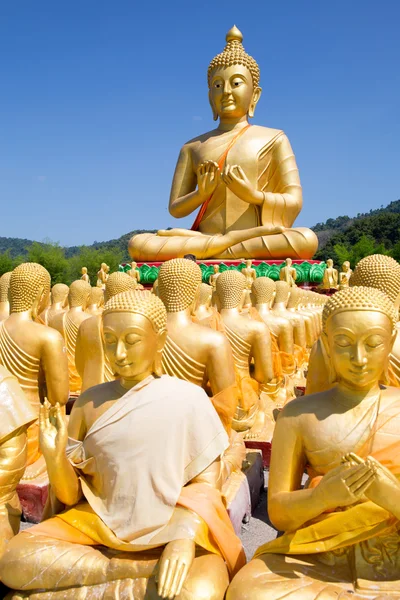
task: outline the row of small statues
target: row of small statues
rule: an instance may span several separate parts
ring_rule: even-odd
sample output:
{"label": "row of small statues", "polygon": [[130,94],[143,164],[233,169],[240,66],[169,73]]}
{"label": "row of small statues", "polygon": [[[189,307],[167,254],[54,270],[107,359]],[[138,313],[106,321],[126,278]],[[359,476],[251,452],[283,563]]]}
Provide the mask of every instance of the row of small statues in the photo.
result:
{"label": "row of small statues", "polygon": [[[45,316],[51,281],[46,269],[34,263],[25,263],[0,279],[0,310],[11,313],[0,324],[1,401],[0,458],[0,578],[11,590],[8,599],[133,598],[226,599],[325,598],[394,598],[400,595],[400,376],[400,354],[397,339],[400,292],[400,265],[390,257],[375,255],[359,261],[348,288],[327,297],[263,277],[254,279],[249,293],[245,275],[232,269],[218,275],[214,288],[201,283],[201,271],[194,261],[175,259],[162,264],[153,292],[137,289],[137,282],[124,273],[114,273],[107,278],[104,310],[98,302],[96,314],[85,312],[93,289],[80,279],[68,288],[68,308],[59,283],[52,290],[52,305]],[[244,458],[243,435],[265,435],[269,425],[273,431],[268,508],[270,520],[283,534],[260,548],[248,565],[222,500],[225,486]],[[39,477],[49,477],[50,489],[44,522],[18,534],[20,510],[16,484]],[[67,422],[63,408],[70,395],[72,365],[82,390]],[[293,387],[309,361],[306,396],[293,399]],[[305,469],[308,476],[307,485],[301,486]]]}
{"label": "row of small statues", "polygon": [[[109,276],[110,267],[106,263],[102,263],[100,268],[97,274],[97,279],[96,286],[104,290],[107,280]],[[137,283],[140,283],[140,272],[138,268],[136,262],[132,262],[128,271],[128,275],[136,279]],[[86,283],[90,284],[90,279],[87,267],[82,267],[81,272],[81,280],[85,281]]]}

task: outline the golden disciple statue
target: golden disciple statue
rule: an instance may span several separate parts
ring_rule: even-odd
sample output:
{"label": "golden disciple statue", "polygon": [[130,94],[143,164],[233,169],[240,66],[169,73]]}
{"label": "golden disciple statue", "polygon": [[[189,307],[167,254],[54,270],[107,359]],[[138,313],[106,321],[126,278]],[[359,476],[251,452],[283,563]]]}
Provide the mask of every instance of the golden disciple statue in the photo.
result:
{"label": "golden disciple statue", "polygon": [[[338,292],[330,298],[323,311],[323,342],[336,383],[334,389],[295,400],[286,405],[277,420],[272,446],[268,496],[269,517],[277,529],[286,533],[258,549],[253,560],[236,576],[227,595],[227,600],[273,600],[284,599],[309,600],[327,598],[379,599],[400,597],[400,390],[386,386],[389,354],[395,337],[397,314],[393,304],[385,294],[373,288],[355,287]],[[301,481],[306,466],[309,477],[308,483],[302,489]]]}
{"label": "golden disciple statue", "polygon": [[147,291],[133,291],[114,296],[107,303],[102,317],[106,351],[120,379],[87,390],[77,401],[70,416],[68,430],[57,405],[52,410],[46,402],[41,411],[41,444],[46,460],[52,489],[58,500],[68,509],[11,539],[0,563],[0,577],[4,584],[20,592],[10,595],[13,600],[32,597],[36,600],[95,598],[150,600],[158,598],[183,598],[187,600],[223,600],[230,578],[245,562],[242,546],[235,534],[220,495],[220,456],[228,445],[228,437],[206,394],[200,387],[167,375],[160,376],[160,359],[166,337],[166,311],[159,298]]}
{"label": "golden disciple statue", "polygon": [[101,314],[103,310],[104,304],[104,292],[102,288],[96,287],[91,287],[91,290],[88,303],[86,310],[87,314],[94,315]]}
{"label": "golden disciple statue", "polygon": [[135,279],[137,284],[139,285],[141,280],[140,273],[139,269],[137,267],[137,263],[134,261],[130,264],[131,268],[128,272],[127,274],[131,277]]}
{"label": "golden disciple statue", "polygon": [[[97,314],[83,321],[79,327],[75,350],[75,365],[81,379],[82,383],[81,391],[83,392],[93,386],[109,381],[113,381],[116,377],[107,355],[104,351],[101,314]],[[134,290],[137,286],[136,281],[123,272],[115,272],[110,275],[106,282],[105,295],[106,302],[115,295],[131,290]]]}
{"label": "golden disciple statue", "polygon": [[21,508],[16,489],[25,471],[27,458],[27,436],[26,432],[29,425],[36,421],[37,416],[27,400],[16,378],[9,373],[4,367],[0,366],[0,404],[1,408],[0,429],[0,558],[4,551],[8,540],[18,533],[20,524]]}
{"label": "golden disciple statue", "polygon": [[217,331],[224,331],[224,328],[222,320],[218,311],[215,307],[211,305],[212,301],[213,289],[209,284],[202,283],[199,288],[194,309],[192,315],[192,320],[200,325],[208,327]]}
{"label": "golden disciple statue", "polygon": [[300,301],[301,303],[302,291],[297,287],[293,285],[290,289],[290,293],[289,298],[287,304],[287,311],[303,318],[305,327],[306,339],[306,345],[308,349],[311,349],[313,345],[317,338],[317,334],[315,326],[314,317],[305,311],[299,309]]}
{"label": "golden disciple statue", "polygon": [[51,321],[57,314],[65,312],[68,308],[68,301],[69,287],[65,284],[61,283],[57,283],[52,287],[51,292],[51,304],[38,316],[43,324],[48,325]]}
{"label": "golden disciple statue", "polygon": [[253,117],[261,95],[259,66],[245,51],[242,44],[243,35],[235,26],[226,35],[227,46],[211,62],[208,69],[209,98],[214,120],[219,122],[218,127],[186,143],[180,152],[172,184],[169,206],[170,214],[179,219],[198,211],[191,230],[179,229],[161,230],[156,234],[137,234],[129,241],[129,250],[133,259],[143,261],[157,260],[162,261],[192,253],[199,259],[221,258],[236,259],[244,258],[261,259],[289,257],[296,258],[312,258],[318,246],[317,236],[307,228],[291,228],[302,207],[302,191],[296,161],[288,139],[283,131],[249,124],[248,120]]}
{"label": "golden disciple statue", "polygon": [[323,289],[337,289],[338,285],[338,271],[334,268],[332,259],[328,259],[326,263],[326,268],[324,272],[322,286]]}
{"label": "golden disciple statue", "polygon": [[[37,263],[23,263],[13,270],[10,280],[10,316],[0,323],[0,364],[16,377],[38,420],[40,403],[46,397],[53,406],[57,403],[64,405],[68,400],[68,368],[63,339],[58,332],[34,321],[47,304],[50,290],[50,276],[46,269]],[[37,462],[40,458],[38,421],[28,428],[28,443],[27,468],[24,479],[32,479],[44,471],[44,461]]]}
{"label": "golden disciple statue", "polygon": [[[245,438],[259,438],[267,426],[264,408],[264,399],[260,397],[260,386],[265,385],[272,381],[274,376],[272,350],[270,333],[265,323],[250,319],[248,315],[240,313],[246,287],[246,277],[237,270],[228,270],[220,275],[216,284],[221,316],[224,326],[224,330],[231,346],[235,365],[237,384],[239,391],[239,400],[232,426],[236,431],[245,431]],[[254,373],[250,375],[250,363],[253,359],[254,365]]]}
{"label": "golden disciple statue", "polygon": [[106,282],[108,278],[108,274],[109,268],[107,264],[106,263],[102,263],[100,269],[97,274],[97,287],[103,288],[104,290]]}
{"label": "golden disciple statue", "polygon": [[296,269],[292,265],[292,259],[288,257],[285,261],[285,266],[280,269],[279,279],[288,283],[292,287],[296,285],[297,273]]}
{"label": "golden disciple statue", "polygon": [[165,305],[167,312],[167,328],[168,334],[164,347],[162,358],[162,366],[165,373],[191,382],[208,390],[212,401],[226,428],[230,430],[232,418],[236,407],[237,397],[234,366],[230,344],[224,335],[218,331],[193,323],[191,315],[198,295],[202,279],[201,268],[194,262],[183,258],[167,261],[161,265],[158,278],[158,295]]}
{"label": "golden disciple statue", "polygon": [[339,274],[339,289],[342,289],[349,286],[349,282],[352,274],[351,266],[349,261],[344,261],[342,265],[342,270]]}
{"label": "golden disciple statue", "polygon": [[90,279],[88,273],[87,267],[82,267],[81,272],[81,279],[87,283],[90,284]]}
{"label": "golden disciple statue", "polygon": [[11,271],[3,274],[0,278],[0,321],[2,321],[8,317],[10,313],[9,294],[9,284],[10,286]]}
{"label": "golden disciple statue", "polygon": [[82,381],[76,368],[75,361],[75,354],[78,331],[80,326],[83,321],[90,318],[90,315],[85,312],[88,304],[91,291],[90,285],[82,280],[77,280],[71,283],[69,290],[69,311],[56,315],[48,324],[61,333],[65,341],[68,360],[69,378],[69,387],[70,395],[74,396],[79,395],[81,391]]}
{"label": "golden disciple statue", "polygon": [[[373,287],[385,293],[394,303],[398,311],[400,304],[400,264],[394,259],[385,255],[374,254],[364,258],[357,264],[350,281],[350,286],[358,286]],[[327,390],[331,388],[333,384],[329,376],[330,368],[321,340],[318,340],[311,351],[308,368],[306,394],[310,394]],[[400,387],[400,338],[397,334],[390,356],[389,369],[389,379],[392,386]],[[399,327],[397,324],[397,332]]]}

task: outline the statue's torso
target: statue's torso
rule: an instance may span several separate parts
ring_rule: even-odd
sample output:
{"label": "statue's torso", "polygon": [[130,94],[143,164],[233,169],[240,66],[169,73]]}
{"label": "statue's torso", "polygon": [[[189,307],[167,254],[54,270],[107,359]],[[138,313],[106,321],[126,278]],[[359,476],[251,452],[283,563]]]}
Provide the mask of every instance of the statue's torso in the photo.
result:
{"label": "statue's torso", "polygon": [[[239,198],[221,181],[213,195],[205,214],[199,226],[199,231],[208,234],[217,234],[256,227],[261,224],[259,207],[247,203]],[[279,130],[256,126],[251,126],[235,143],[228,153],[225,163],[232,166],[237,165],[241,166],[253,187],[258,190],[258,181],[260,174],[260,155],[264,147],[279,134]],[[192,155],[193,168],[195,172],[199,165],[208,160],[212,160],[218,163],[225,150],[238,132],[221,132],[214,130],[189,143]]]}

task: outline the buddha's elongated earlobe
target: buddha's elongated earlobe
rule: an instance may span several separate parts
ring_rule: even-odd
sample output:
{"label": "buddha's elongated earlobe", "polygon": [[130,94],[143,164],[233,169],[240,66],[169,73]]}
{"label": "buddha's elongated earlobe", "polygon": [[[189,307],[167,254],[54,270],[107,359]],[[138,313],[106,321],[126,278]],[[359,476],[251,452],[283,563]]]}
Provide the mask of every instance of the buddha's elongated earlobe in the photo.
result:
{"label": "buddha's elongated earlobe", "polygon": [[209,90],[208,99],[209,97],[209,102],[211,107],[213,116],[213,120],[216,121],[218,120],[218,114],[213,104],[211,96],[211,92]]}
{"label": "buddha's elongated earlobe", "polygon": [[256,107],[256,106],[261,96],[262,90],[260,87],[256,87],[254,91],[252,100],[250,104],[248,112],[248,117],[253,119]]}

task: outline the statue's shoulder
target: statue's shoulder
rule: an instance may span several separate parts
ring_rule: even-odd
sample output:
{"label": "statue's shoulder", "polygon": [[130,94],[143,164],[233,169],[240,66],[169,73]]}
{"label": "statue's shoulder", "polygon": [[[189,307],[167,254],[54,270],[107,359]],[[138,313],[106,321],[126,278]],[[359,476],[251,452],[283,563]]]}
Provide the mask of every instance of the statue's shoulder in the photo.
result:
{"label": "statue's shoulder", "polygon": [[0,365],[0,384],[7,380],[8,379],[12,379],[16,380],[16,379],[4,366]]}
{"label": "statue's shoulder", "polygon": [[183,145],[183,149],[192,149],[201,144],[212,138],[217,137],[222,133],[217,128],[214,129],[199,135],[189,140]]}

